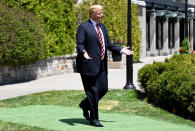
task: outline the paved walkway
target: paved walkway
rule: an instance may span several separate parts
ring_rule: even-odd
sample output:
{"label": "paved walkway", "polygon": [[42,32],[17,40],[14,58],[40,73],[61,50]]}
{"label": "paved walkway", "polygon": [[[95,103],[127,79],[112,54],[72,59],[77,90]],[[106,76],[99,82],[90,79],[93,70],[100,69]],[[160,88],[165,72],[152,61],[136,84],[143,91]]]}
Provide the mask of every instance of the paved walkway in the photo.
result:
{"label": "paved walkway", "polygon": [[[23,83],[11,84],[0,86],[0,100],[26,95],[34,93],[47,91],[52,90],[83,90],[82,82],[78,73],[69,73],[71,74],[67,74],[61,75],[48,77],[46,78],[42,78]],[[109,69],[108,78],[108,83],[109,89],[121,89],[125,86],[126,80],[126,68],[122,69]],[[133,64],[133,69],[134,83],[135,87],[139,90],[140,89],[138,85],[137,78],[138,70],[147,64],[152,64],[154,60],[155,61],[159,61],[163,62],[166,58],[171,56],[160,56],[156,57],[149,57],[144,59],[139,63],[137,63]]]}

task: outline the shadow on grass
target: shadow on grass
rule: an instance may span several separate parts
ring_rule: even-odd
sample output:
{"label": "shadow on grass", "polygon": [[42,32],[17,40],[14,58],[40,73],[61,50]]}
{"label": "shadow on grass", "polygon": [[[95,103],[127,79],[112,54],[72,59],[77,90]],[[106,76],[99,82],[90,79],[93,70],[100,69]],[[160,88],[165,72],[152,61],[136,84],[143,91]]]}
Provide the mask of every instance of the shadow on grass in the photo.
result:
{"label": "shadow on grass", "polygon": [[[85,120],[86,119],[76,118],[73,118],[69,119],[61,119],[58,121],[65,123],[66,123],[73,126],[76,124],[90,125],[89,121]],[[102,122],[114,122],[116,121],[111,121],[99,120]]]}
{"label": "shadow on grass", "polygon": [[69,119],[62,119],[58,120],[64,123],[66,123],[73,126],[76,124],[78,124],[89,125],[89,121],[85,120],[86,119],[76,118],[73,118]]}
{"label": "shadow on grass", "polygon": [[[170,113],[178,116],[190,121],[193,121],[194,123],[195,119],[195,115],[193,115],[189,113],[188,114],[186,113],[179,112],[175,112],[171,109],[166,108],[168,107],[163,107],[161,104],[161,106],[157,104],[151,102],[147,100],[146,102],[153,106],[153,107],[160,108],[163,110],[164,110]],[[137,97],[139,100],[144,101],[147,96],[144,90],[140,91],[140,90],[135,91],[137,92]]]}
{"label": "shadow on grass", "polygon": [[138,99],[143,101],[146,97],[146,94],[144,90],[140,91],[141,90],[136,90],[137,95]]}

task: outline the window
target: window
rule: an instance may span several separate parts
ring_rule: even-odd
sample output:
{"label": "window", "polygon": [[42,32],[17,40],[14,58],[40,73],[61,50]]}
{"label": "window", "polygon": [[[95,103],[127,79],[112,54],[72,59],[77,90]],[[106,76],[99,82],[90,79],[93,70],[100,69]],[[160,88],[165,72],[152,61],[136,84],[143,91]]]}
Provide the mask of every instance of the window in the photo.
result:
{"label": "window", "polygon": [[180,47],[182,44],[183,39],[184,40],[185,35],[184,30],[185,32],[184,27],[185,22],[184,19],[181,19],[180,22]]}
{"label": "window", "polygon": [[169,40],[168,38],[169,46],[169,48],[174,48],[175,46],[175,39],[174,41],[175,36],[174,38],[175,34],[174,31],[175,29],[174,22],[175,24],[174,19],[169,19],[168,30],[169,28],[168,32],[168,36]]}
{"label": "window", "polygon": [[150,50],[150,17],[151,16],[147,15],[146,20],[146,50]]}
{"label": "window", "polygon": [[156,49],[162,49],[163,47],[163,22],[162,18],[158,17],[156,19]]}

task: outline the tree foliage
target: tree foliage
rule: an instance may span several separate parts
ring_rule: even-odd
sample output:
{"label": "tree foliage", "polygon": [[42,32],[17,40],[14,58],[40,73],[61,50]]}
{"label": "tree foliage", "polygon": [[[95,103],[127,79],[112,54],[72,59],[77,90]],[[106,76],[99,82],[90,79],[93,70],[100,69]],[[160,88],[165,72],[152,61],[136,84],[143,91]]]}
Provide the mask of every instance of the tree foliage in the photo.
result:
{"label": "tree foliage", "polygon": [[36,18],[34,14],[20,9],[19,7],[11,8],[6,6],[0,2],[0,65],[18,65],[27,64],[44,58],[48,55],[46,51],[47,49],[43,41],[44,37],[43,38],[43,33],[38,19]]}
{"label": "tree foliage", "polygon": [[44,31],[45,41],[47,45],[48,49],[48,55],[51,56],[55,56],[69,54],[73,53],[75,48],[75,35],[76,25],[75,20],[76,22],[76,17],[74,11],[74,7],[75,3],[74,0],[3,0],[5,3],[11,7],[13,7],[16,5],[24,8],[30,11],[33,11],[41,20],[41,22],[44,28]]}

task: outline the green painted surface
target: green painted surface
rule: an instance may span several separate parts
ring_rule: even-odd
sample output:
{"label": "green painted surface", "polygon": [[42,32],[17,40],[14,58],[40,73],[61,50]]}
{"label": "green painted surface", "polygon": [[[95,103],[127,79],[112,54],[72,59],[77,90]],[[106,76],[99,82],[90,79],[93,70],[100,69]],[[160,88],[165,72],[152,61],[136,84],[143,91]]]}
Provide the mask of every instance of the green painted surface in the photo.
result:
{"label": "green painted surface", "polygon": [[119,113],[114,113],[100,112],[100,121],[105,127],[101,128],[93,127],[89,125],[89,122],[84,119],[82,115],[82,111],[78,108],[64,107],[60,106],[38,105],[34,105],[30,106],[13,108],[8,108],[0,109],[0,120],[7,122],[22,124],[33,126],[50,129],[54,130],[75,131],[89,131],[93,130],[94,131],[98,130],[105,131],[175,131],[195,131],[195,128],[182,125],[180,125],[173,123],[169,123],[165,121],[161,121],[152,119],[145,117],[127,114]]}

